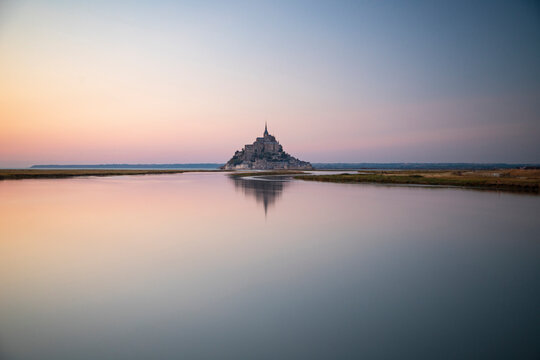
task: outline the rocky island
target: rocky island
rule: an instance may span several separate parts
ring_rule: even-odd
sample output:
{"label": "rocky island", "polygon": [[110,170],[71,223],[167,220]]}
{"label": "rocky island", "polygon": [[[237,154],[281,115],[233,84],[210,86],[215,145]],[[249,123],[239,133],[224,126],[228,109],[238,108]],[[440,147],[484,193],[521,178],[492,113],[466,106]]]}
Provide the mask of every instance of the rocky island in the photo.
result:
{"label": "rocky island", "polygon": [[221,168],[225,170],[234,170],[255,169],[260,170],[287,169],[294,169],[309,170],[313,169],[312,165],[308,162],[302,161],[286,153],[274,136],[269,134],[265,123],[265,128],[263,137],[258,137],[254,143],[246,145],[242,150],[236,151],[232,158]]}

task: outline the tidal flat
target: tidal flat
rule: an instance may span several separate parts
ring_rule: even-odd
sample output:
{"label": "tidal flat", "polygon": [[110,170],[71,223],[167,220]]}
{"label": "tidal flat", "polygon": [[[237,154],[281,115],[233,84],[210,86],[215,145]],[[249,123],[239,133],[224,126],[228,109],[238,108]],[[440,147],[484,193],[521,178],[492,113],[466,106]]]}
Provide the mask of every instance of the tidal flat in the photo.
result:
{"label": "tidal flat", "polygon": [[[540,193],[540,169],[501,169],[499,170],[374,170],[360,170],[355,173],[344,173],[314,174],[308,171],[292,170],[241,171],[231,173],[230,175],[237,178],[258,176],[289,175],[298,180],[340,183],[376,183],[383,184],[455,187],[515,192]],[[0,169],[0,180],[10,180],[52,178],[65,178],[95,176],[149,175],[172,174],[179,174],[189,172],[220,172],[224,170],[197,170],[175,169]]]}
{"label": "tidal flat", "polygon": [[133,175],[147,175],[170,174],[176,174],[195,171],[200,172],[211,171],[213,170],[180,170],[158,169],[144,170],[122,169],[0,169],[0,180],[13,180],[28,179],[51,178],[66,178],[86,176],[110,176]]}
{"label": "tidal flat", "polygon": [[295,175],[294,179],[313,181],[341,183],[369,183],[414,185],[443,186],[483,189],[506,191],[536,193],[540,193],[540,170],[536,169],[512,169],[510,170],[472,170],[463,171],[459,170],[447,171],[427,170],[368,171],[362,170],[353,174],[349,173],[322,175],[311,175],[307,174],[299,175]]}

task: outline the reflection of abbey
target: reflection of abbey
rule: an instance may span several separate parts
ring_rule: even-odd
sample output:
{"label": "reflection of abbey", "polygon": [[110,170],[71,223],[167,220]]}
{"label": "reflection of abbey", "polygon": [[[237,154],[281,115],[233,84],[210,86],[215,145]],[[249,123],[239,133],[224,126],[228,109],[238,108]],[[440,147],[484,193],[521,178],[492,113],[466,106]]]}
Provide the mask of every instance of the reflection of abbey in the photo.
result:
{"label": "reflection of abbey", "polygon": [[257,203],[263,206],[265,214],[266,215],[270,207],[273,206],[282,193],[285,188],[289,183],[288,181],[283,181],[275,178],[271,181],[263,180],[248,179],[243,177],[230,177],[237,189],[241,189],[243,193],[246,197],[254,197]]}
{"label": "reflection of abbey", "polygon": [[308,170],[313,168],[309,162],[301,161],[284,152],[282,147],[273,135],[268,134],[266,124],[263,137],[258,137],[253,144],[247,145],[240,151],[236,151],[234,155],[222,168],[227,170],[244,169],[303,169]]}

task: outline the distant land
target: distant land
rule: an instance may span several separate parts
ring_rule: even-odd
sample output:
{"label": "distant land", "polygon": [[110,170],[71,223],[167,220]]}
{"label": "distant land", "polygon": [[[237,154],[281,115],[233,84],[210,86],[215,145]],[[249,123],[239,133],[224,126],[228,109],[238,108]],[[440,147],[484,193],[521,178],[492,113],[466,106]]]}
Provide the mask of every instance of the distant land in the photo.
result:
{"label": "distant land", "polygon": [[218,169],[225,164],[222,163],[189,163],[185,164],[81,164],[59,165],[34,165],[29,168],[42,169],[206,169]]}
{"label": "distant land", "polygon": [[413,170],[417,169],[430,170],[481,170],[504,169],[535,168],[540,168],[540,164],[523,163],[519,164],[497,163],[313,163],[314,168],[320,170],[327,170],[334,169],[338,170],[345,169],[369,169],[380,170],[384,169],[401,170]]}
{"label": "distant land", "polygon": [[[532,164],[522,163],[518,164],[498,163],[312,163],[315,170],[341,170],[364,169],[383,170],[381,169],[396,170],[478,170],[507,169],[533,168],[540,169],[540,164]],[[100,164],[46,165],[34,165],[30,168],[39,169],[199,169],[203,170],[214,169],[218,169],[226,164],[223,163],[187,163],[183,164]]]}

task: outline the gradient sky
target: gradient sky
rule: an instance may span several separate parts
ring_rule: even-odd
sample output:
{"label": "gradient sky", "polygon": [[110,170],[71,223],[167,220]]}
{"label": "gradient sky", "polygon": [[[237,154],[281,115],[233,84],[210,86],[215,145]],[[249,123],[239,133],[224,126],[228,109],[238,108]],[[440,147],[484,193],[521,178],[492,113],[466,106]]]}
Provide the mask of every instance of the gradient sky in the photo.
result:
{"label": "gradient sky", "polygon": [[0,167],[44,164],[225,162],[236,151],[262,133],[265,121],[287,151],[303,160],[317,162],[540,162],[540,4],[535,1],[406,1],[89,1],[0,0]]}

